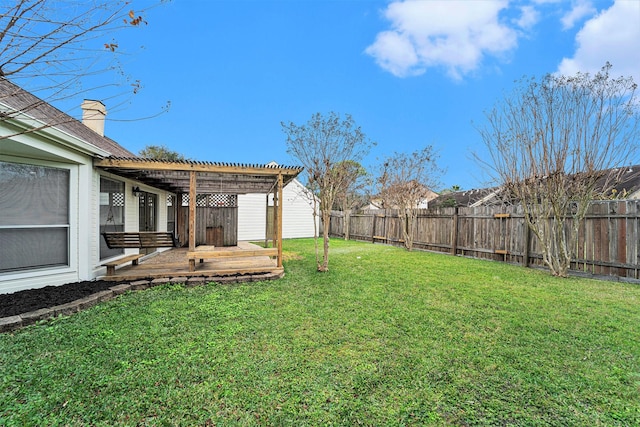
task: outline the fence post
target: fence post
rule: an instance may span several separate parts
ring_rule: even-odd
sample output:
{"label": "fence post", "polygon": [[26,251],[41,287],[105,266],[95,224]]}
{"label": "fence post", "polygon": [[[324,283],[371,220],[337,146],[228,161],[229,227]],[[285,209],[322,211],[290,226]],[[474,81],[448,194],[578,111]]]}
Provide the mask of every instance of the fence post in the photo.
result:
{"label": "fence post", "polygon": [[371,235],[371,239],[372,243],[375,243],[375,240],[374,235],[375,237],[376,221],[377,216],[378,215],[374,214],[372,216],[372,224]]}
{"label": "fence post", "polygon": [[527,221],[526,214],[525,212],[524,221],[524,237],[523,241],[524,248],[523,255],[523,259],[522,263],[524,267],[529,267],[530,245],[531,231]]}
{"label": "fence post", "polygon": [[454,207],[454,211],[452,219],[453,223],[452,222],[452,227],[451,240],[452,238],[451,247],[451,254],[455,256],[457,252],[458,229],[458,206]]}

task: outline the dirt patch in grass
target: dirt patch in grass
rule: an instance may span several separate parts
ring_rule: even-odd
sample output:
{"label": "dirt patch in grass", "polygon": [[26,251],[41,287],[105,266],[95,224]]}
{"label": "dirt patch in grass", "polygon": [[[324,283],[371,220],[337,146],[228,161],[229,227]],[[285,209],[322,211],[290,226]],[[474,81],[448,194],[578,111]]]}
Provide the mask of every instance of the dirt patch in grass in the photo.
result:
{"label": "dirt patch in grass", "polygon": [[299,253],[290,251],[283,251],[283,262],[285,261],[298,260],[302,260],[303,258]]}
{"label": "dirt patch in grass", "polygon": [[0,317],[6,317],[25,313],[43,308],[47,308],[71,302],[108,289],[119,284],[118,282],[97,280],[95,281],[85,281],[67,284],[59,286],[49,286],[42,288],[25,290],[9,294],[0,294]]}

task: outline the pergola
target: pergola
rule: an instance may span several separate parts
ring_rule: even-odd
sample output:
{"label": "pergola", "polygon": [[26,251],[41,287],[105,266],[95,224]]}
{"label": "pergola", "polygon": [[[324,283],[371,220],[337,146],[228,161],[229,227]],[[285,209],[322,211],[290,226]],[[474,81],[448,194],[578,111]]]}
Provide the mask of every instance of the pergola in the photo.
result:
{"label": "pergola", "polygon": [[274,205],[273,236],[274,245],[277,249],[277,266],[282,268],[282,195],[284,186],[302,172],[303,168],[277,165],[251,165],[220,163],[197,161],[172,161],[138,158],[109,157],[94,160],[94,166],[119,176],[126,177],[169,192],[179,194],[189,194],[189,251],[196,251],[196,202],[197,194],[273,194]]}

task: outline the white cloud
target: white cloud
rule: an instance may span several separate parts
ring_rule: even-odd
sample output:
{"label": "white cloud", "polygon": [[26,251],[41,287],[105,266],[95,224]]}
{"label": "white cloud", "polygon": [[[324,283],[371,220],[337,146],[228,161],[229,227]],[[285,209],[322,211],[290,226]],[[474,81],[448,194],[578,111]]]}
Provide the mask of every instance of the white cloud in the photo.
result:
{"label": "white cloud", "polygon": [[572,58],[564,58],[559,65],[558,73],[572,76],[578,72],[587,72],[594,73],[600,70],[607,61],[613,65],[611,74],[615,77],[621,76],[632,76],[636,83],[640,83],[640,50],[639,46],[640,38],[640,1],[616,0],[612,6],[586,22],[576,36],[577,48]]}
{"label": "white cloud", "polygon": [[561,19],[564,31],[573,28],[576,23],[585,17],[593,15],[596,11],[590,0],[579,0],[572,2],[572,9],[564,15]]}
{"label": "white cloud", "polygon": [[[454,79],[460,79],[465,75],[477,69],[486,55],[500,56],[514,49],[517,44],[517,31],[501,21],[498,14],[508,6],[508,1],[480,1],[451,0],[449,1],[395,1],[389,4],[383,15],[391,22],[391,29],[378,34],[374,43],[365,50],[384,69],[399,77],[423,74],[428,67],[444,67],[448,75]],[[523,17],[523,23],[530,22],[533,16]]]}
{"label": "white cloud", "polygon": [[529,29],[533,27],[539,20],[540,16],[539,12],[532,6],[522,6],[521,9],[521,17],[515,22],[519,27],[525,29]]}
{"label": "white cloud", "polygon": [[367,49],[367,53],[375,57],[380,66],[397,76],[403,77],[409,75],[414,75],[421,74],[425,70],[418,64],[418,57],[411,41],[405,35],[392,31],[386,31],[378,34],[375,43]]}

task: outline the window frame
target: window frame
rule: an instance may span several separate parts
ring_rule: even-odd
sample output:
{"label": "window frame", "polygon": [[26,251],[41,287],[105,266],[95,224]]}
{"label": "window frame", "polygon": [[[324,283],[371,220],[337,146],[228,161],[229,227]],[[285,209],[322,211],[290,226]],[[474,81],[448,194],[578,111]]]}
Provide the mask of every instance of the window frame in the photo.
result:
{"label": "window frame", "polygon": [[66,172],[67,186],[66,224],[55,223],[45,224],[14,224],[0,225],[0,229],[9,230],[46,230],[66,229],[66,264],[58,264],[34,265],[0,270],[0,276],[3,280],[15,277],[28,277],[41,275],[45,272],[54,271],[64,273],[77,270],[77,246],[76,242],[78,237],[77,225],[78,187],[78,166],[76,165],[33,159],[25,159],[2,156],[0,162],[40,168],[52,169]]}

